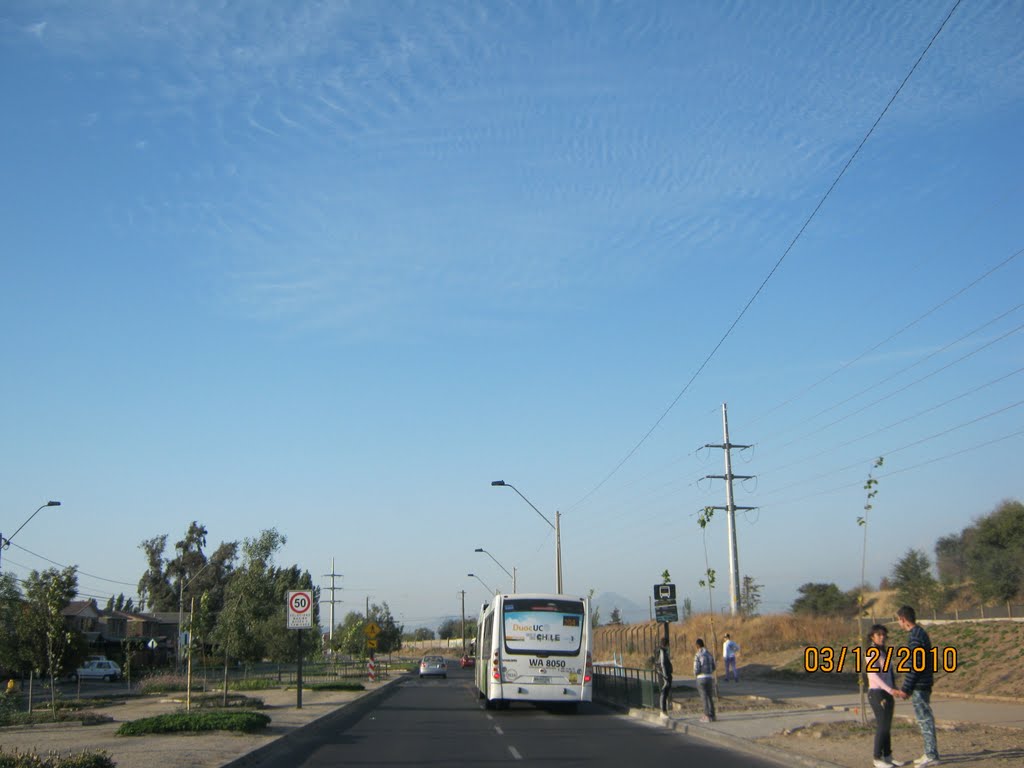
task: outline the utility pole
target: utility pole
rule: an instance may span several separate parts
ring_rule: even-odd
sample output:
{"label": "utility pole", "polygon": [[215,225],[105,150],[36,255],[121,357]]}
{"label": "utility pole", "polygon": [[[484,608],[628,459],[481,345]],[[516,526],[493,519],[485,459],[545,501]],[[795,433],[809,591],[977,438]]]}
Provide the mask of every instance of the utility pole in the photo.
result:
{"label": "utility pole", "polygon": [[[340,587],[336,588],[335,583],[335,579],[344,576],[335,572],[335,559],[332,557],[331,573],[322,576],[331,579],[330,588],[330,616],[329,639],[333,651],[333,632],[335,625],[335,604],[339,604],[344,601],[335,599],[335,593],[336,589],[341,589]],[[321,603],[326,601],[321,600]]]}
{"label": "utility pole", "polygon": [[730,444],[729,437],[727,410],[727,403],[722,404],[724,444],[705,444],[704,448],[720,448],[724,450],[725,475],[706,475],[705,479],[723,479],[726,484],[726,507],[709,507],[715,510],[725,510],[727,514],[727,522],[730,586],[730,602],[731,614],[735,616],[739,613],[740,591],[735,516],[736,510],[751,510],[757,507],[735,506],[733,499],[733,479],[746,480],[755,476],[737,475],[732,474],[731,449],[746,449],[753,446]]}
{"label": "utility pole", "polygon": [[462,647],[463,655],[466,656],[466,629],[465,606],[465,590],[460,590],[461,601],[462,631]]}

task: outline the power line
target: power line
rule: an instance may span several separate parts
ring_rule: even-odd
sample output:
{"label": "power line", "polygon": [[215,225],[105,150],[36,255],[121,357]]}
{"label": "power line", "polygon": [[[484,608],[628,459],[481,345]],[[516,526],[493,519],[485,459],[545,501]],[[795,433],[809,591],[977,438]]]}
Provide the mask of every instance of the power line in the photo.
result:
{"label": "power line", "polygon": [[847,369],[903,334],[940,309],[968,291],[1013,261],[1024,253],[1024,249],[1020,249],[963,287],[933,306],[898,330],[812,384],[800,392],[751,420],[751,424],[755,424],[762,419],[801,398],[839,373]]}
{"label": "power line", "polygon": [[[885,478],[915,470],[944,460],[985,448],[997,443],[1017,437],[1024,436],[1024,428],[1015,432],[996,438],[986,440],[970,447],[937,457],[897,470],[878,476],[880,480]],[[793,499],[786,500],[769,505],[762,505],[761,509],[784,506],[855,487],[863,487],[863,479],[853,482]]]}
{"label": "power line", "polygon": [[956,1],[902,81],[840,171],[770,271],[717,343],[682,389],[650,428],[617,465],[593,488],[570,508],[574,508],[583,503],[607,483],[647,440],[707,366],[782,264],[852,164],[922,61],[949,20],[960,4],[961,0]]}
{"label": "power line", "polygon": [[[1013,376],[1024,373],[1024,367],[1022,367],[970,389],[944,401],[885,426],[846,441],[830,448],[816,450],[814,457],[818,457],[833,450],[848,446],[913,420],[993,385],[1001,382]],[[771,468],[761,473],[763,475],[772,473],[805,463],[807,459],[803,458],[780,466]]]}
{"label": "power line", "polygon": [[[47,562],[62,568],[67,568],[69,566],[50,559],[13,542],[9,542],[10,545]],[[107,582],[135,588],[139,585],[130,583],[97,576],[80,570],[75,566],[77,574]]]}

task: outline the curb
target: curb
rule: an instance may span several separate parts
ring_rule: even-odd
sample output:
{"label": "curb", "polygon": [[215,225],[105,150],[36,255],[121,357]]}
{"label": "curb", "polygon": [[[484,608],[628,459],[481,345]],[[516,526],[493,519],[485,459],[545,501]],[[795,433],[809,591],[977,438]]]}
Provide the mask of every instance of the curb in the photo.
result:
{"label": "curb", "polygon": [[327,713],[271,741],[224,764],[219,768],[253,768],[268,760],[279,759],[305,745],[317,744],[324,731],[338,729],[339,725],[347,720],[356,720],[378,705],[378,700],[390,695],[395,687],[405,678],[401,674],[385,682],[382,686]]}
{"label": "curb", "polygon": [[795,763],[812,768],[845,768],[837,764],[813,758],[765,744],[760,744],[745,738],[707,727],[671,719],[662,719],[659,715],[640,709],[631,708],[626,713],[629,717],[642,720],[717,745],[727,745],[734,750],[771,759],[783,765],[791,765]]}

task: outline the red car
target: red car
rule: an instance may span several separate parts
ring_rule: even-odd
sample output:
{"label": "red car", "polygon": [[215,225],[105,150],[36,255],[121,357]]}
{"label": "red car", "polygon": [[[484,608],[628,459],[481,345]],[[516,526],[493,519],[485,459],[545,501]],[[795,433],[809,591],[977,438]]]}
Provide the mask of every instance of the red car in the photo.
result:
{"label": "red car", "polygon": [[460,667],[464,668],[473,667],[475,666],[475,659],[470,656],[464,655],[460,660]]}

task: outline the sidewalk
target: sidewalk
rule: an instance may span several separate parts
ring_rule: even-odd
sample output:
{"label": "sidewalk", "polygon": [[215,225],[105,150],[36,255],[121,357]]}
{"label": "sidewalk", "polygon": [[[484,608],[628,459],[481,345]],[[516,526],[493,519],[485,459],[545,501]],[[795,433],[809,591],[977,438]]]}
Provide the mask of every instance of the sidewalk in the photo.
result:
{"label": "sidewalk", "polygon": [[[828,723],[846,721],[859,721],[860,693],[807,684],[769,681],[756,678],[719,684],[720,693],[732,701],[747,696],[771,700],[780,706],[746,711],[721,711],[714,723],[700,723],[700,712],[674,710],[666,720],[655,710],[630,710],[630,715],[691,735],[785,760],[820,766],[833,764],[803,757],[755,742],[787,730],[802,728],[814,723]],[[936,694],[931,701],[938,725],[954,723],[987,725],[1024,729],[1024,703],[973,700]],[[910,701],[897,701],[895,713],[896,718],[915,719]],[[688,680],[675,682],[673,689],[686,691],[688,695],[696,696],[694,682]]]}

